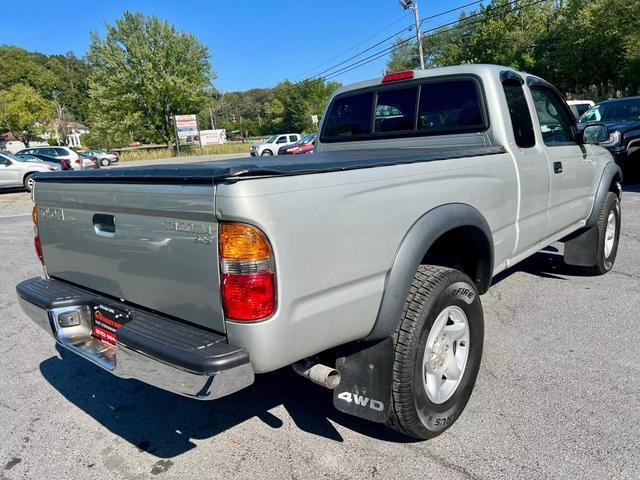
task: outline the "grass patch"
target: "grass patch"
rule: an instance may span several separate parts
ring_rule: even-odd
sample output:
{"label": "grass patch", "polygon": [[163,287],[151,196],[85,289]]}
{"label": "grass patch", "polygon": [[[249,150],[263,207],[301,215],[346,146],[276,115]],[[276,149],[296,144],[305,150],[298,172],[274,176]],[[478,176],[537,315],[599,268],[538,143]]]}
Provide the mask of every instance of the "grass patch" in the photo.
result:
{"label": "grass patch", "polygon": [[[169,149],[159,148],[157,149],[147,149],[133,150],[120,152],[119,157],[120,161],[124,162],[138,160],[151,160],[174,157],[178,157],[175,152]],[[223,144],[203,146],[202,155],[229,154],[249,154],[251,143],[232,142],[228,142]],[[199,146],[181,146],[180,157],[189,156],[197,156],[201,155]]]}

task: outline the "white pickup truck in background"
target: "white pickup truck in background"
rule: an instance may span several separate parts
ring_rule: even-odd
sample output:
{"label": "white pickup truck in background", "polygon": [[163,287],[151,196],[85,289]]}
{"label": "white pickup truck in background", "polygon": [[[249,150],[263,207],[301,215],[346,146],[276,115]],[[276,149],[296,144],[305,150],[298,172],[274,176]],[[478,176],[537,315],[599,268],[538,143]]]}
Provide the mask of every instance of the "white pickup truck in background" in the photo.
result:
{"label": "white pickup truck in background", "polygon": [[251,146],[250,153],[251,156],[262,156],[277,155],[280,148],[286,145],[295,143],[301,138],[300,134],[286,133],[288,134],[282,134],[274,135],[261,144],[255,144]]}
{"label": "white pickup truck in background", "polygon": [[[306,377],[333,390],[337,409],[390,427],[422,440],[439,435],[456,421],[469,400],[480,367],[485,331],[480,295],[488,291],[495,275],[556,241],[564,242],[564,261],[597,276],[614,267],[620,230],[621,170],[598,143],[609,138],[606,126],[594,123],[578,133],[575,117],[558,91],[543,79],[495,65],[465,65],[431,70],[401,72],[338,89],[330,99],[322,121],[313,155],[276,156],[260,160],[243,158],[199,164],[131,168],[37,175],[34,191],[35,246],[46,273],[16,286],[25,313],[54,337],[57,343],[116,375],[133,378],[182,395],[203,400],[219,398],[251,385],[255,376],[290,365]],[[271,137],[273,143],[295,140],[290,134]]]}

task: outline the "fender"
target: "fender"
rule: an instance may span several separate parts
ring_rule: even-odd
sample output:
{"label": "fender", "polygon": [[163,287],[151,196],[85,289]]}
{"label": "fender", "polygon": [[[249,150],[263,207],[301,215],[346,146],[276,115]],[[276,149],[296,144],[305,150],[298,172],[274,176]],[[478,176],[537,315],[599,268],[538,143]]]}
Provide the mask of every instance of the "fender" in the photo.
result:
{"label": "fender", "polygon": [[605,201],[607,193],[610,191],[609,188],[612,182],[617,178],[618,185],[616,186],[618,195],[621,196],[621,184],[623,177],[622,170],[615,162],[611,161],[605,165],[596,193],[592,210],[586,222],[585,228],[593,227],[597,222],[599,214]]}
{"label": "fender", "polygon": [[475,227],[481,231],[490,246],[490,253],[488,261],[488,268],[483,268],[477,285],[479,292],[483,293],[487,291],[490,285],[493,269],[494,247],[491,230],[486,220],[478,210],[470,205],[459,203],[453,203],[436,207],[424,214],[413,224],[405,235],[401,242],[392,265],[386,277],[383,296],[374,327],[365,340],[380,340],[392,334],[400,321],[404,305],[413,279],[418,266],[434,242],[445,233],[455,228],[467,226]]}

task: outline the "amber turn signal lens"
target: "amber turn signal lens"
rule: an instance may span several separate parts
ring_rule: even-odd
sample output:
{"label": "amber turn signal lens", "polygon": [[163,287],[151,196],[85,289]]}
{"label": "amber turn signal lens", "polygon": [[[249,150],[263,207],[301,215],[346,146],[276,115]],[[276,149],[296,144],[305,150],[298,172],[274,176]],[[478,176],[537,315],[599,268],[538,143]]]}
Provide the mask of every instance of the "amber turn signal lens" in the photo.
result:
{"label": "amber turn signal lens", "polygon": [[34,205],[32,211],[32,218],[34,225],[37,225],[38,218],[38,214],[37,205]]}
{"label": "amber turn signal lens", "polygon": [[219,249],[221,259],[230,260],[254,260],[268,258],[271,256],[271,251],[268,241],[262,232],[255,227],[248,225],[236,223],[224,223],[220,225]]}

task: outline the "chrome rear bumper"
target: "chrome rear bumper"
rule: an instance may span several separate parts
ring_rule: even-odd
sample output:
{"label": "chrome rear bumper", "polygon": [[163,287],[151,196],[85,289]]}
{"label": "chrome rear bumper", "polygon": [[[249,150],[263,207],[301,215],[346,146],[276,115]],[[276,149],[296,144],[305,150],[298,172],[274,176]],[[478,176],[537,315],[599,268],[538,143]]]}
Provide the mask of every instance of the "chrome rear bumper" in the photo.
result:
{"label": "chrome rear bumper", "polygon": [[[225,337],[121,304],[55,280],[35,278],[21,283],[16,287],[20,305],[29,318],[54,337],[55,341],[60,345],[119,377],[136,379],[160,388],[185,396],[203,400],[212,400],[235,392],[253,383],[254,373],[246,350],[228,345]],[[91,314],[82,315],[80,325],[63,327],[58,320],[60,314],[71,311],[87,311],[89,302],[99,301],[128,311],[133,319],[117,332],[117,343],[115,347],[96,339],[92,335]]]}

